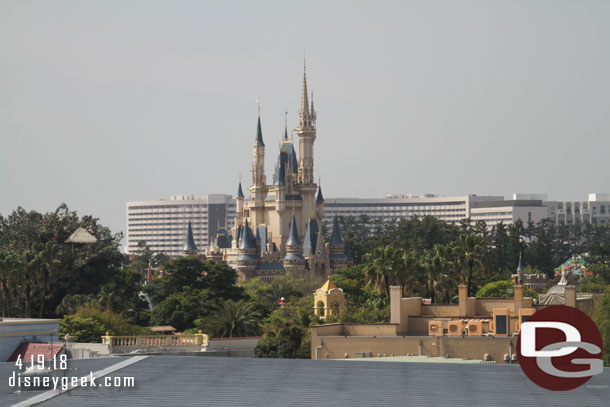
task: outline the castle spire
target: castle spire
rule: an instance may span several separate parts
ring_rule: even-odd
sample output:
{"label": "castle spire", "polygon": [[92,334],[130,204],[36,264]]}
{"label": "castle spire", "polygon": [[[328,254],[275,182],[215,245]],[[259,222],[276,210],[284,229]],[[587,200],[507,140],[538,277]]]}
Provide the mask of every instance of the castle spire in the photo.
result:
{"label": "castle spire", "polygon": [[284,141],[287,141],[288,140],[287,127],[287,111],[285,111],[285,126]]}
{"label": "castle spire", "polygon": [[263,141],[263,138],[261,124],[260,112],[260,108],[259,106],[259,111],[258,118],[257,127],[256,144],[254,145],[264,147],[265,145]]}
{"label": "castle spire", "polygon": [[295,215],[293,213],[291,220],[291,224],[290,228],[289,237],[286,243],[286,245],[291,246],[300,246],[301,244],[300,238],[299,238]]}
{"label": "castle spire", "polygon": [[186,233],[185,242],[183,248],[183,254],[188,255],[196,255],[198,250],[194,240],[191,221],[189,220]]}
{"label": "castle spire", "polygon": [[301,125],[305,125],[305,121],[309,116],[310,111],[309,110],[308,92],[307,88],[306,67],[304,60],[304,69],[302,89],[302,98],[300,112],[299,117]]}
{"label": "castle spire", "polygon": [[316,203],[323,203],[324,201],[324,199],[321,188],[321,183],[319,179],[318,188],[316,199]]}
{"label": "castle spire", "polygon": [[[264,165],[265,145],[263,141],[261,121],[260,110],[260,103],[257,99],[258,107],[258,112],[257,129],[254,147],[254,159],[252,173],[252,188],[264,186],[266,182],[264,171]],[[260,194],[253,194],[254,200],[260,200],[265,198]]]}
{"label": "castle spire", "polygon": [[243,199],[244,197],[243,189],[242,188],[241,179],[240,179],[238,187],[237,196],[238,199]]}

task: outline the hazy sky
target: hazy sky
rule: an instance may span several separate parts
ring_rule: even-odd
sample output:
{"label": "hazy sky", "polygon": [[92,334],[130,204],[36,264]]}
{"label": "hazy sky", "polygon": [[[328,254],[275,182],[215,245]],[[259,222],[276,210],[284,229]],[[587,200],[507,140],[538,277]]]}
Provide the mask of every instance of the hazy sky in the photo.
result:
{"label": "hazy sky", "polygon": [[97,216],[115,232],[125,229],[125,201],[156,199],[178,194],[235,193],[240,172],[248,186],[256,121],[256,99],[260,98],[268,180],[272,174],[287,109],[290,128],[295,128],[300,98],[304,51],[307,55],[308,79],[318,112],[318,136],[315,146],[316,177],[321,176],[325,197],[375,197],[390,193],[495,194],[508,196],[514,192],[545,192],[555,200],[585,200],[588,192],[610,192],[610,2],[606,1],[275,1],[44,1],[0,0],[0,213],[6,215],[18,206],[41,211],[54,210],[62,201],[80,213]]}

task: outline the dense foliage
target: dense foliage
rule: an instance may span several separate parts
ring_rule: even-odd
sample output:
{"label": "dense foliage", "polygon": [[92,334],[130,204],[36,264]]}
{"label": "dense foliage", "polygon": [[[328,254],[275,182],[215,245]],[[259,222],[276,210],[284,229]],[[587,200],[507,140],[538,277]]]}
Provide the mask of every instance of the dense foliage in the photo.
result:
{"label": "dense foliage", "polygon": [[[215,337],[262,336],[255,353],[261,357],[310,357],[310,326],[321,322],[314,315],[312,293],[323,284],[323,279],[310,276],[281,276],[269,283],[254,279],[238,284],[235,270],[228,266],[191,257],[170,258],[154,253],[142,242],[137,255],[128,257],[119,251],[120,234],[114,235],[91,216],[80,217],[63,203],[53,212],[43,214],[19,208],[7,217],[0,216],[0,291],[3,317],[63,317],[60,327],[62,335],[69,333],[78,341],[99,342],[102,334],[125,335],[146,332],[143,327],[154,325],[171,325],[181,331],[201,330]],[[482,222],[472,224],[467,221],[454,225],[429,217],[384,221],[361,216],[340,218],[344,237],[350,246],[355,266],[335,272],[331,280],[346,293],[347,310],[324,321],[385,322],[389,321],[389,292],[391,284],[402,284],[404,295],[422,296],[434,302],[451,303],[456,301],[458,284],[465,283],[471,296],[490,297],[512,295],[512,277],[521,254],[526,267],[525,273],[542,273],[555,280],[554,268],[575,253],[588,253],[589,270],[594,274],[582,280],[579,287],[580,292],[605,293],[605,299],[594,315],[609,350],[610,338],[610,227],[584,224],[556,226],[547,221],[537,223],[487,226]],[[86,245],[66,243],[66,239],[80,226],[98,238],[96,243]],[[153,283],[143,286],[148,267],[155,269]],[[527,290],[524,295],[536,295]]]}

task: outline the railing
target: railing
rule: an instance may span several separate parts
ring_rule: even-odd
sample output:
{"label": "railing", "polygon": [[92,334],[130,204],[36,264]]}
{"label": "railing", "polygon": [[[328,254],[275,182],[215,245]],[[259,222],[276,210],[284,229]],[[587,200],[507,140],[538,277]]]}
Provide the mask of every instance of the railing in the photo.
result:
{"label": "railing", "polygon": [[148,335],[126,336],[111,336],[107,331],[105,336],[102,336],[102,343],[109,345],[110,348],[117,347],[128,347],[135,348],[158,347],[208,347],[208,336],[200,332],[196,334],[170,335]]}

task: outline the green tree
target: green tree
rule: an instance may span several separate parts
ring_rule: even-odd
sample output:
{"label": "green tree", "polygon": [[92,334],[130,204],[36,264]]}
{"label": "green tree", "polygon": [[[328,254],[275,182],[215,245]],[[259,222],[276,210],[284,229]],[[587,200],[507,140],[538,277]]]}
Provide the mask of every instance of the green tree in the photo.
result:
{"label": "green tree", "polygon": [[[498,281],[491,282],[486,284],[477,291],[476,297],[481,298],[500,298],[513,297],[514,293],[514,286],[512,281],[508,280]],[[530,288],[524,288],[524,297],[528,297],[537,298],[538,294],[534,290]]]}
{"label": "green tree", "polygon": [[604,353],[603,354],[603,358],[605,366],[610,366],[610,287],[607,287],[601,305],[597,309],[594,316],[594,320],[598,327],[602,336]]}
{"label": "green tree", "polygon": [[262,325],[263,335],[255,350],[256,357],[280,358],[298,358],[309,359],[311,352],[310,348],[311,344],[310,332],[309,328],[313,321],[317,321],[313,313],[313,295],[301,298],[292,300],[279,309],[273,312],[268,318],[264,320]]}
{"label": "green tree", "polygon": [[58,276],[55,273],[59,273],[62,265],[61,258],[63,254],[60,249],[58,244],[52,241],[50,241],[43,244],[41,243],[34,246],[38,253],[38,262],[39,270],[37,282],[41,290],[39,316],[39,318],[42,318],[45,311],[45,302],[48,290],[49,290],[51,281],[56,281]]}
{"label": "green tree", "polygon": [[462,272],[462,279],[467,284],[469,297],[473,286],[473,280],[475,276],[475,273],[483,270],[485,251],[486,244],[481,237],[473,234],[461,234],[456,242],[453,250],[454,252],[455,260]]}
{"label": "green tree", "polygon": [[59,333],[60,337],[64,337],[67,334],[71,335],[74,342],[93,343],[97,343],[101,342],[101,337],[106,334],[105,327],[99,322],[93,318],[87,317],[81,317],[74,315],[67,315],[59,321]]}
{"label": "green tree", "polygon": [[225,300],[212,307],[211,311],[207,317],[195,321],[195,325],[201,330],[214,337],[244,337],[257,335],[259,332],[258,321],[259,323],[259,316],[254,310],[252,304],[247,303],[243,300],[236,301],[230,300]]}
{"label": "green tree", "polygon": [[11,313],[11,308],[10,306],[12,301],[11,288],[11,284],[13,283],[15,276],[15,265],[14,260],[8,252],[0,252],[0,294],[2,297],[2,317],[8,317]]}
{"label": "green tree", "polygon": [[219,263],[207,261],[203,261],[193,256],[176,258],[168,263],[163,267],[164,275],[161,279],[156,279],[149,285],[145,289],[151,297],[154,303],[158,303],[173,294],[181,293],[184,287],[188,287],[199,290],[207,289],[214,293],[216,297],[224,299],[239,299],[243,297],[243,289],[235,285],[237,277],[235,270],[223,263]]}
{"label": "green tree", "polygon": [[404,250],[395,248],[391,246],[375,248],[373,252],[364,256],[365,263],[363,265],[363,270],[365,274],[365,280],[368,286],[371,286],[389,298],[390,292],[390,286],[396,282],[402,282],[406,280],[406,255]]}

